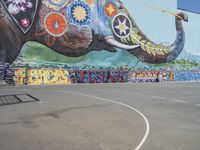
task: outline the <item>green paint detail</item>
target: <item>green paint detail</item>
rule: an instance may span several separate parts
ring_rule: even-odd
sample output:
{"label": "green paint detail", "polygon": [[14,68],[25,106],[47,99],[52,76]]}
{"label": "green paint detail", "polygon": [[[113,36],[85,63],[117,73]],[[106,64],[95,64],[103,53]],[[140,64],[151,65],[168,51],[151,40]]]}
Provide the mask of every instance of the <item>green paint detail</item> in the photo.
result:
{"label": "green paint detail", "polygon": [[77,57],[68,57],[58,53],[41,44],[39,44],[35,42],[29,42],[27,43],[26,43],[21,52],[21,56],[22,54],[23,56],[24,61],[31,62],[43,61],[50,62],[57,62],[58,64],[61,63],[67,63],[72,64],[70,63],[80,62],[84,60],[85,56]]}

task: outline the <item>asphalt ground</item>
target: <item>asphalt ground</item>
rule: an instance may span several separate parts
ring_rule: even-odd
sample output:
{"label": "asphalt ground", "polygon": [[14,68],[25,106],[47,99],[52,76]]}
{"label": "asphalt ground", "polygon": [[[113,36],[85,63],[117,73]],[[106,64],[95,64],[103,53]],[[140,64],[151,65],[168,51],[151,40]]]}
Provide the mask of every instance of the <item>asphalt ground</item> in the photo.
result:
{"label": "asphalt ground", "polygon": [[45,85],[39,86],[27,86],[5,87],[0,87],[0,95],[15,94],[29,94],[39,99],[39,102],[25,103],[12,105],[0,106],[0,150],[93,150],[184,150],[200,150],[200,83],[190,82],[170,82],[168,83],[147,83],[101,84],[78,84],[63,86],[49,86]]}

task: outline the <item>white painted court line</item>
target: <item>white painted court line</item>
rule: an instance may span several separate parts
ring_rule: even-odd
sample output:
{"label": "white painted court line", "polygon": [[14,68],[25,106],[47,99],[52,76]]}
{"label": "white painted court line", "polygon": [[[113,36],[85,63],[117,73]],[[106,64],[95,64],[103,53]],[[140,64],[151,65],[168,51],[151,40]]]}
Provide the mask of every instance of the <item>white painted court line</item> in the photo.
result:
{"label": "white painted court line", "polygon": [[165,100],[169,101],[167,98],[158,96],[153,96],[151,97],[157,99],[161,100]]}
{"label": "white painted court line", "polygon": [[[137,112],[145,121],[146,127],[145,135],[144,136],[139,144],[134,150],[138,150],[142,147],[148,136],[150,131],[150,125],[148,120],[146,116],[138,110],[135,108],[129,105],[119,102],[118,102],[114,100],[104,98],[95,96],[82,93],[67,91],[53,91],[51,92],[62,93],[69,93],[73,94],[80,95],[93,98],[96,99],[109,102],[123,106],[128,108],[132,110]],[[42,91],[48,91],[49,93],[49,90],[39,90]],[[141,96],[147,96],[145,95],[141,94],[143,95]],[[21,91],[20,89],[19,91]]]}
{"label": "white painted court line", "polygon": [[152,97],[152,98],[159,99],[159,100],[163,100],[173,102],[183,103],[187,104],[189,102],[186,101],[174,99],[170,99],[165,97],[153,96]]}
{"label": "white painted court line", "polygon": [[137,93],[133,94],[139,96],[148,96],[148,95]]}
{"label": "white painted court line", "polygon": [[[188,104],[189,102],[181,100],[173,99],[168,98],[159,96],[152,96],[140,93],[134,93],[134,95],[138,96],[142,96],[149,97],[149,96],[155,99],[167,101],[172,102],[183,103]],[[126,94],[132,94],[129,92],[122,92]]]}
{"label": "white painted court line", "polygon": [[[77,92],[65,91],[53,91],[51,92],[62,93],[69,93],[73,94],[78,95],[89,97],[100,100],[109,102],[117,104],[128,108],[135,111],[145,120],[146,128],[145,134],[138,146],[133,150],[138,150],[142,147],[148,136],[150,131],[150,125],[148,120],[146,116],[138,110],[136,108],[132,107],[129,105],[119,102],[118,102],[114,100],[104,98],[95,96],[82,93]],[[49,92],[49,90],[41,90],[39,91],[44,91]],[[144,96],[147,96],[145,95],[141,94]]]}
{"label": "white painted court line", "polygon": [[[181,103],[188,104],[189,102],[181,100],[167,98],[165,97],[155,96],[151,96],[151,97],[159,100],[163,100],[173,102]],[[21,89],[19,90],[14,90],[14,92],[21,92],[21,91],[25,92],[29,92],[31,90],[27,90]],[[133,94],[139,96],[144,96],[149,97],[149,95],[138,93]],[[67,91],[53,91],[56,92],[64,93]],[[200,104],[196,104],[196,106],[200,107]],[[48,93],[48,90],[39,90],[42,91],[47,91]],[[113,90],[110,92],[115,92]],[[129,92],[125,93],[128,94],[128,93],[131,94]],[[6,90],[8,89],[4,89],[2,90]],[[33,90],[35,89],[30,89]]]}
{"label": "white painted court line", "polygon": [[150,127],[149,122],[146,116],[138,110],[136,108],[132,107],[129,105],[119,102],[118,102],[114,100],[104,98],[95,96],[82,93],[74,92],[65,91],[72,94],[74,94],[84,96],[96,99],[105,101],[117,104],[128,108],[135,111],[145,120],[146,128],[145,134],[142,140],[139,144],[134,150],[138,150],[142,147],[148,136],[150,131]]}
{"label": "white painted court line", "polygon": [[183,103],[187,104],[189,102],[186,101],[174,99],[172,99],[172,101],[179,102],[179,103]]}

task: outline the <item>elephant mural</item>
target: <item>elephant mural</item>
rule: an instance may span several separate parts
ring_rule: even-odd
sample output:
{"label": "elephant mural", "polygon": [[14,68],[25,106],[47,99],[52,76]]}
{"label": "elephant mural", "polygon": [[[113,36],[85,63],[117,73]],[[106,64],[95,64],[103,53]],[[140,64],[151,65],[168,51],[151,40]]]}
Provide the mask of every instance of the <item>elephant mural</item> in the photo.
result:
{"label": "elephant mural", "polygon": [[54,50],[66,56],[75,57],[85,55],[93,50],[97,51],[104,50],[115,52],[117,47],[126,50],[138,58],[139,60],[150,63],[161,63],[168,62],[176,58],[180,54],[184,47],[185,39],[185,35],[182,23],[182,21],[188,21],[188,16],[180,11],[175,17],[176,21],[175,23],[177,32],[177,36],[175,42],[168,46],[160,44],[157,44],[150,40],[141,30],[137,25],[120,0],[0,0],[0,53],[4,51],[6,52],[6,62],[11,63],[13,62],[26,42],[31,41],[35,41],[41,43]]}

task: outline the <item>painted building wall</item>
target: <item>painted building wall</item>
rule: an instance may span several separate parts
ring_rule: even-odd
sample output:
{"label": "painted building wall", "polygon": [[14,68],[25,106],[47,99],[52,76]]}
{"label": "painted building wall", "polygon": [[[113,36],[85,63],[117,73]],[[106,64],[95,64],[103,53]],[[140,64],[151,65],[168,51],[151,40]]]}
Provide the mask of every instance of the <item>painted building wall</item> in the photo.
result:
{"label": "painted building wall", "polygon": [[[32,64],[68,64],[74,66],[92,65],[93,66],[121,66],[126,65],[131,66],[156,68],[159,67],[167,68],[180,67],[188,69],[192,67],[197,68],[200,62],[200,42],[199,38],[200,32],[200,15],[195,13],[185,12],[188,16],[189,22],[183,22],[185,36],[179,29],[177,31],[175,19],[178,17],[168,12],[178,12],[177,7],[177,1],[169,0],[125,0],[121,1],[113,0],[62,0],[56,1],[52,0],[48,1],[27,0],[21,1],[12,0],[10,1],[4,0],[0,2],[0,19],[1,21],[0,28],[2,32],[0,35],[0,52],[3,56],[6,50],[6,60],[1,59],[2,63],[4,61],[11,63],[14,61]],[[117,43],[122,45],[120,48],[112,43],[106,41],[106,38],[112,36]],[[126,49],[134,46],[138,44],[139,48]],[[175,51],[172,53],[169,51]]]}
{"label": "painted building wall", "polygon": [[14,72],[14,80],[17,85],[25,84],[32,85],[49,84],[71,84],[71,80],[67,77],[69,77],[69,73],[67,70],[63,69],[50,69],[44,68],[36,69],[20,68],[16,68]]}

